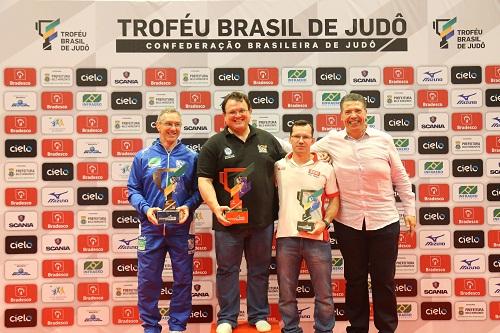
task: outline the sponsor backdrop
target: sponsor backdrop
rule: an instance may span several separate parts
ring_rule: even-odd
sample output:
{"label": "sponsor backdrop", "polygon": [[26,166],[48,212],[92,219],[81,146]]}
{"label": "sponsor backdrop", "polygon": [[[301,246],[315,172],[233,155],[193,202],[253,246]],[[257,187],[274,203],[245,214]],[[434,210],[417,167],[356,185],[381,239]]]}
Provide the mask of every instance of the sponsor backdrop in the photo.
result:
{"label": "sponsor backdrop", "polygon": [[[253,124],[281,137],[287,137],[292,120],[306,118],[313,122],[319,138],[330,130],[340,129],[339,100],[352,90],[365,95],[369,108],[369,125],[391,133],[415,188],[419,229],[414,238],[401,233],[397,275],[398,309],[401,331],[436,332],[444,328],[494,332],[500,318],[500,121],[499,1],[490,0],[420,1],[214,1],[164,2],[20,1],[10,0],[0,3],[2,33],[1,68],[1,159],[0,270],[1,331],[54,332],[87,332],[90,325],[93,332],[136,332],[140,330],[136,303],[137,243],[138,221],[134,211],[128,204],[125,186],[134,154],[157,136],[153,124],[159,110],[173,106],[183,113],[183,141],[197,152],[208,137],[224,127],[219,103],[228,91],[239,90],[249,93],[253,109]],[[216,313],[212,216],[205,205],[195,213],[197,235],[191,332],[206,332]],[[332,236],[333,270],[332,279],[339,330],[345,327],[343,261]],[[312,328],[313,288],[304,265],[297,290],[300,314],[306,328]],[[166,319],[172,290],[172,268],[166,262],[160,312]],[[272,263],[270,285],[271,319],[279,319],[276,268]],[[240,291],[245,304],[246,269],[242,266]],[[243,305],[241,319],[247,316]]]}

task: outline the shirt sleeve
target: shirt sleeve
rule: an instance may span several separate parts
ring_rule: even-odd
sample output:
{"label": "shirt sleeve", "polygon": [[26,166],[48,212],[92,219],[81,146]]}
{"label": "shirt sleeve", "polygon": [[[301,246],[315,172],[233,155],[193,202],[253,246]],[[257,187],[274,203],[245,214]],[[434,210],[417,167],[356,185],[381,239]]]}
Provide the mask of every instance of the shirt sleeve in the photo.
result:
{"label": "shirt sleeve", "polygon": [[146,200],[143,193],[144,186],[143,185],[141,176],[142,174],[142,152],[139,152],[134,158],[128,180],[127,186],[129,203],[140,213],[146,215],[147,210],[150,208],[150,204]]}
{"label": "shirt sleeve", "polygon": [[198,157],[197,166],[197,176],[200,177],[209,178],[213,180],[216,180],[218,176],[217,173],[217,163],[218,159],[217,148],[216,144],[213,140],[209,139],[202,147]]}
{"label": "shirt sleeve", "polygon": [[338,186],[336,181],[336,177],[335,173],[334,168],[329,165],[330,169],[325,188],[326,195],[328,198],[332,198],[339,195],[339,191]]}
{"label": "shirt sleeve", "polygon": [[328,132],[326,136],[325,136],[319,140],[315,141],[311,147],[311,151],[314,152],[326,152],[331,155],[331,138],[333,134],[332,130]]}
{"label": "shirt sleeve", "polygon": [[391,175],[392,182],[396,189],[403,205],[405,215],[409,215],[416,216],[415,199],[415,195],[412,191],[412,186],[405,168],[402,162],[392,139],[392,137],[390,137],[387,144],[389,152]]}

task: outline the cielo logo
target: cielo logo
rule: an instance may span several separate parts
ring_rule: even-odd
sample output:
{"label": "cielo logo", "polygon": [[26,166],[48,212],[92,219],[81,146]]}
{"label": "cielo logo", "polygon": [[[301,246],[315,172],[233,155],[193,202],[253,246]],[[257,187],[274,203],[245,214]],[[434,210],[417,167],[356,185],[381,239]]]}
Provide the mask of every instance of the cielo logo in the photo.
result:
{"label": "cielo logo", "polygon": [[213,309],[212,305],[206,305],[198,304],[192,306],[192,311],[188,321],[190,323],[209,323],[213,321]]}
{"label": "cielo logo", "polygon": [[113,228],[117,229],[130,228],[138,228],[140,221],[135,210],[117,210],[112,212],[112,224]]}
{"label": "cielo logo", "polygon": [[37,157],[37,144],[36,140],[28,139],[22,139],[18,140],[10,139],[6,139],[4,147],[5,147],[5,155],[7,158],[28,157]]}
{"label": "cielo logo", "polygon": [[214,86],[243,86],[245,82],[244,69],[242,68],[214,68]]}
{"label": "cielo logo", "polygon": [[482,79],[482,70],[481,66],[451,66],[451,82],[454,84],[477,84],[481,83]]}
{"label": "cielo logo", "polygon": [[137,276],[137,259],[131,258],[127,259],[123,258],[115,258],[117,259],[113,259],[112,265],[113,269],[113,276],[117,277],[122,276]]}
{"label": "cielo logo", "polygon": [[487,186],[487,200],[490,201],[500,201],[500,183],[488,183]]}
{"label": "cielo logo", "polygon": [[282,130],[285,132],[291,132],[291,128],[295,120],[303,119],[306,120],[313,124],[313,116],[310,114],[300,115],[302,114],[285,114],[284,116],[283,114],[282,126]]}
{"label": "cielo logo", "polygon": [[450,302],[421,302],[421,316],[422,320],[451,320],[452,316],[452,306]]}
{"label": "cielo logo", "polygon": [[352,90],[351,93],[356,93],[362,95],[367,103],[367,108],[380,108],[381,101],[380,96],[380,91],[378,90]]}
{"label": "cielo logo", "polygon": [[316,85],[346,85],[346,67],[316,67]]}
{"label": "cielo logo", "polygon": [[5,253],[10,254],[32,254],[37,253],[37,236],[6,236],[5,239]]}
{"label": "cielo logo", "polygon": [[142,109],[142,92],[111,92],[111,108],[114,110],[138,110]]}
{"label": "cielo logo", "polygon": [[453,37],[455,33],[453,27],[457,21],[457,17],[450,19],[440,19],[440,18],[433,20],[432,27],[437,35],[441,38],[440,43],[440,49],[448,49],[449,45],[448,41]]}
{"label": "cielo logo", "polygon": [[79,187],[77,190],[77,201],[78,205],[107,205],[109,200],[108,187]]}
{"label": "cielo logo", "polygon": [[60,23],[60,18],[53,20],[38,20],[35,24],[35,28],[38,33],[40,37],[42,37],[44,42],[42,46],[43,50],[52,50],[52,41],[58,37],[58,33],[55,28],[58,27]]}
{"label": "cielo logo", "polygon": [[489,272],[493,272],[497,273],[500,272],[500,255],[498,254],[491,254],[489,255],[488,256],[488,260]]}
{"label": "cielo logo", "polygon": [[454,232],[454,248],[484,248],[485,237],[484,236],[484,231],[480,230],[458,230]]}
{"label": "cielo logo", "polygon": [[78,68],[76,71],[76,80],[77,86],[107,86],[107,76],[108,76],[106,68]]}
{"label": "cielo logo", "polygon": [[310,298],[314,296],[314,291],[313,286],[311,280],[299,280],[298,283],[296,290],[297,298]]}
{"label": "cielo logo", "polygon": [[74,176],[73,167],[73,163],[42,163],[42,179],[46,181],[68,181],[73,180],[73,174]]}
{"label": "cielo logo", "polygon": [[248,94],[252,109],[277,109],[279,106],[279,93],[276,91],[250,91]]}
{"label": "cielo logo", "polygon": [[447,154],[449,150],[449,140],[447,136],[429,136],[431,137],[423,136],[418,136],[418,150],[419,154]]}
{"label": "cielo logo", "polygon": [[447,207],[420,207],[419,210],[419,223],[422,225],[446,225],[450,224],[450,209]]}
{"label": "cielo logo", "polygon": [[481,177],[483,174],[483,163],[482,159],[456,159],[452,161],[453,175],[455,177]]}
{"label": "cielo logo", "polygon": [[413,114],[394,114],[388,113],[384,115],[384,130],[389,131],[413,131],[415,128],[415,119]]}
{"label": "cielo logo", "polygon": [[34,308],[18,308],[16,309],[6,309],[4,315],[5,321],[4,323],[6,328],[27,327],[37,327],[37,310]]}
{"label": "cielo logo", "polygon": [[395,279],[395,288],[396,296],[399,297],[413,297],[417,296],[417,290],[418,292],[417,284],[417,280],[415,279]]}

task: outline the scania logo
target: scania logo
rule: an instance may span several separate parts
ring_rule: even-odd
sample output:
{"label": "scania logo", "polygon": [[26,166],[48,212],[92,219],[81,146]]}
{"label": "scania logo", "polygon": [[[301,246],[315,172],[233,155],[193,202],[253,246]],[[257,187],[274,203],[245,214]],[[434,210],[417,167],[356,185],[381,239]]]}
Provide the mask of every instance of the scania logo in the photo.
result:
{"label": "scania logo", "polygon": [[111,97],[111,106],[113,110],[138,110],[142,109],[142,92],[112,92]]}
{"label": "scania logo", "polygon": [[77,81],[76,79],[77,86],[107,86],[107,69],[103,68],[80,68],[76,70]]}
{"label": "scania logo", "polygon": [[451,80],[453,84],[477,84],[481,83],[482,79],[482,70],[480,66],[453,66],[451,69]]}
{"label": "scania logo", "polygon": [[480,159],[458,159],[452,161],[453,173],[453,177],[481,177],[483,174],[483,161]]}
{"label": "scania logo", "polygon": [[279,93],[276,91],[250,91],[248,96],[252,107],[252,109],[277,109],[279,106]]}
{"label": "scania logo", "polygon": [[244,74],[244,68],[215,68],[214,71],[214,86],[240,86],[244,85],[245,81]]}

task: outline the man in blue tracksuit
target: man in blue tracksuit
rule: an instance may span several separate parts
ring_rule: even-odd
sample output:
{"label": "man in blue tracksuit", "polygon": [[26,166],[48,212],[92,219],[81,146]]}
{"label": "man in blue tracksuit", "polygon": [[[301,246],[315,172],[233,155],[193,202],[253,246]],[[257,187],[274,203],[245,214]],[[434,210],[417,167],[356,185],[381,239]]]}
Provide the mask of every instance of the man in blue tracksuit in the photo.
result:
{"label": "man in blue tracksuit", "polygon": [[[160,333],[162,328],[159,322],[161,318],[158,307],[162,284],[162,272],[167,251],[171,260],[174,280],[173,285],[173,293],[170,303],[168,324],[171,333],[184,332],[191,313],[194,243],[193,213],[202,202],[197,186],[196,171],[198,155],[178,140],[181,129],[181,115],[175,110],[168,109],[161,112],[156,122],[159,138],[150,146],[138,152],[134,159],[128,182],[128,200],[137,211],[141,222],[138,244],[138,306],[145,333]],[[179,213],[179,223],[158,224],[155,212],[163,209],[166,204],[166,195],[171,196]]]}

